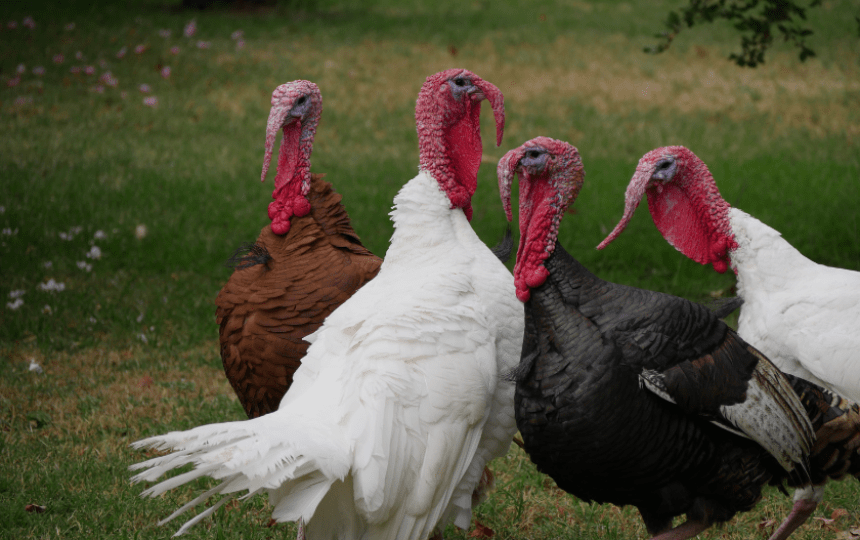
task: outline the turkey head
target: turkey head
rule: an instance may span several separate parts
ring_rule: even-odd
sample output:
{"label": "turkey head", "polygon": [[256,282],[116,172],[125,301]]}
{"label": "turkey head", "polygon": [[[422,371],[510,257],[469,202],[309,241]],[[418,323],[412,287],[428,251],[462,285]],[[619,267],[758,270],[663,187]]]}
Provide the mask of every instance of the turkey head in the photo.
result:
{"label": "turkey head", "polygon": [[428,77],[419,93],[416,108],[416,120],[420,151],[420,168],[433,176],[448,195],[452,208],[462,208],[469,221],[472,215],[471,200],[477,185],[477,172],[481,162],[482,146],[480,131],[480,102],[486,98],[492,106],[496,125],[496,146],[501,144],[504,126],[504,97],[497,87],[465,69],[449,69]]}
{"label": "turkey head", "polygon": [[290,220],[293,216],[300,217],[307,215],[311,208],[307,196],[310,186],[310,160],[315,132],[322,112],[322,99],[318,86],[312,82],[304,80],[298,80],[278,86],[273,93],[271,101],[272,105],[267,124],[264,159],[261,181],[265,181],[270,164],[275,138],[279,129],[283,131],[283,139],[280,150],[273,194],[274,201],[268,206],[268,215],[272,221],[271,228],[274,234],[285,235],[290,230]]}
{"label": "turkey head", "polygon": [[648,205],[654,222],[660,232],[671,245],[688,257],[701,264],[712,264],[716,272],[724,273],[729,266],[729,251],[737,247],[729,222],[729,205],[721,196],[707,167],[693,152],[682,146],[672,146],[654,149],[641,158],[626,191],[624,215],[613,231],[599,244],[598,249],[603,249],[619,235],[630,221],[644,194],[648,194]]}
{"label": "turkey head", "polygon": [[513,178],[518,173],[520,178],[520,240],[514,274],[517,296],[523,303],[530,298],[530,288],[539,286],[544,283],[549,274],[543,264],[555,248],[561,218],[567,208],[576,198],[583,184],[585,172],[577,149],[568,143],[546,137],[537,137],[510,151],[500,161],[497,169],[501,199],[509,221],[511,220],[511,189]]}

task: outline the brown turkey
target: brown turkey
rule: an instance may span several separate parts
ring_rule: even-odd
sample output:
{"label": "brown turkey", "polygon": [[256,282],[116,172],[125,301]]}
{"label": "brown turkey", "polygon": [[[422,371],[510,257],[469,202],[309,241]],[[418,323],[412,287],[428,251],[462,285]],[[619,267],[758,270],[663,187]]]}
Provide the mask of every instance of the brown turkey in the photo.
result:
{"label": "brown turkey", "polygon": [[280,86],[274,91],[267,127],[265,155],[261,180],[265,181],[278,129],[283,131],[272,202],[267,210],[272,223],[263,228],[255,244],[239,251],[231,260],[235,270],[216,298],[216,321],[220,326],[220,351],[226,375],[250,419],[276,410],[310,344],[304,339],[318,329],[328,315],[377,274],[382,261],[365,248],[353,228],[339,196],[321,174],[310,174],[310,155],[322,108],[322,98],[317,85],[309,81],[297,80]]}
{"label": "brown turkey", "polygon": [[[637,506],[650,534],[661,540],[683,540],[756,505],[765,484],[810,487],[860,470],[857,448],[860,437],[860,409],[854,404],[801,379],[785,376],[706,307],[677,297],[607,282],[593,275],[565,251],[557,240],[561,218],[580,190],[585,175],[577,149],[566,143],[541,136],[506,154],[499,163],[500,190],[509,219],[511,183],[515,174],[520,176],[520,240],[514,276],[517,295],[525,305],[525,331],[520,365],[509,375],[516,380],[515,409],[517,424],[531,459],[563,489],[584,500]],[[810,508],[800,499],[791,515],[770,538],[784,539],[809,516]],[[686,513],[686,522],[672,529],[672,518]]]}

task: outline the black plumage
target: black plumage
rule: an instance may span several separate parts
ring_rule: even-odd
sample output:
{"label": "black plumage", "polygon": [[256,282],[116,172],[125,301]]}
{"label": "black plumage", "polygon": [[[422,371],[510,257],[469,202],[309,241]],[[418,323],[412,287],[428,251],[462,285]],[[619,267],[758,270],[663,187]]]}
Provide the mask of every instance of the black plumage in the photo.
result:
{"label": "black plumage", "polygon": [[[681,298],[603,281],[570,256],[557,241],[560,219],[578,193],[585,175],[577,150],[568,144],[541,136],[508,153],[499,163],[500,189],[509,218],[511,184],[515,173],[520,175],[520,243],[514,272],[517,295],[525,304],[525,332],[520,365],[508,376],[516,380],[515,413],[525,448],[539,469],[552,477],[561,488],[585,500],[637,506],[650,533],[662,540],[682,540],[753,507],[766,484],[798,486],[815,501],[825,480],[860,473],[860,407],[807,381],[782,374],[768,359],[719,319],[737,306],[736,300],[712,309]],[[803,498],[770,540],[785,539],[816,507]],[[688,521],[672,529],[672,518],[685,514]]]}

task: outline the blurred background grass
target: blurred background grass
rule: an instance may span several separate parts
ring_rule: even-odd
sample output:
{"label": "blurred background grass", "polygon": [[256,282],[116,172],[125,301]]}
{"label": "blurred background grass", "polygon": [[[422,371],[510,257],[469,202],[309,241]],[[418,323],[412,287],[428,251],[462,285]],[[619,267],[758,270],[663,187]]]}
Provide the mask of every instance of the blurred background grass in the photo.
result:
{"label": "blurred background grass", "polygon": [[[475,199],[473,226],[484,241],[494,245],[506,227],[495,181],[495,164],[504,152],[539,134],[567,140],[579,148],[588,174],[575,213],[564,220],[560,238],[569,251],[603,278],[700,300],[730,291],[735,279],[688,261],[662,240],[646,212],[639,212],[622,237],[601,253],[594,249],[622,215],[624,190],[641,155],[657,146],[683,143],[706,161],[726,200],[770,224],[812,260],[860,270],[857,203],[860,199],[860,59],[853,1],[828,1],[809,13],[817,58],[801,64],[787,45],[777,43],[760,69],[743,69],[726,60],[739,41],[729,25],[700,26],[679,36],[669,51],[656,57],[641,53],[677,1],[433,2],[300,0],[275,4],[226,3],[205,11],[184,11],[175,3],[140,1],[7,4],[0,8],[0,175],[0,426],[2,433],[0,491],[0,538],[165,537],[176,528],[153,526],[189,494],[188,490],[154,501],[138,501],[124,468],[142,457],[125,446],[142,435],[244,417],[221,372],[213,300],[231,271],[222,264],[240,242],[253,240],[264,225],[273,182],[258,182],[271,90],[283,82],[304,77],[320,84],[325,106],[312,157],[312,171],[324,172],[340,193],[364,244],[382,256],[392,230],[388,215],[394,193],[418,171],[413,103],[425,76],[448,67],[465,67],[497,85],[506,96],[507,122],[503,147],[495,148],[489,109],[483,112],[485,155]],[[559,492],[516,451],[497,467],[501,487],[478,514],[504,538],[619,538],[645,534],[634,511],[581,503]],[[261,537],[286,535],[260,526],[268,520],[263,500],[258,500],[198,527],[197,535]],[[757,525],[785,514],[791,502],[773,493],[758,511],[707,537],[750,538]],[[856,526],[856,481],[836,485],[819,515],[847,506],[855,514],[836,523]],[[816,522],[805,533],[809,539],[836,535]],[[49,512],[39,515],[24,512],[28,503],[47,504]],[[58,293],[39,289],[50,278],[66,286]],[[27,371],[31,358],[45,369],[42,375]],[[197,33],[185,38],[183,28],[194,18]],[[102,257],[87,258],[96,245]],[[156,108],[142,101],[155,96]]]}

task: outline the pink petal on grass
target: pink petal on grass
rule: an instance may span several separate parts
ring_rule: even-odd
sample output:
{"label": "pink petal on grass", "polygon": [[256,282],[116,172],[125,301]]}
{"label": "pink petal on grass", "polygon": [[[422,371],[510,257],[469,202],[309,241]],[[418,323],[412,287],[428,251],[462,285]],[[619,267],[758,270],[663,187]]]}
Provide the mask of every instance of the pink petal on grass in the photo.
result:
{"label": "pink petal on grass", "polygon": [[141,54],[146,51],[147,47],[147,46],[143,44],[138,44],[134,49],[134,53],[137,54]]}
{"label": "pink petal on grass", "polygon": [[36,25],[34,19],[29,16],[24,18],[22,22],[22,26],[23,26],[30,29],[34,29]]}
{"label": "pink petal on grass", "polygon": [[159,29],[158,32],[159,36],[166,39],[170,37],[171,35],[171,30],[167,29]]}
{"label": "pink petal on grass", "polygon": [[139,85],[139,91],[144,94],[149,93],[151,92],[151,88],[149,85],[144,83]]}
{"label": "pink petal on grass", "polygon": [[185,27],[183,32],[185,37],[189,37],[193,36],[196,32],[197,27],[196,24],[196,20],[192,19],[189,23],[187,23]]}
{"label": "pink petal on grass", "polygon": [[116,54],[116,58],[120,59],[122,58],[126,55],[127,51],[127,47],[123,46]]}
{"label": "pink petal on grass", "polygon": [[209,49],[211,45],[211,42],[207,41],[202,41],[202,40],[197,42],[196,46],[200,49]]}
{"label": "pink petal on grass", "polygon": [[73,22],[69,22],[71,23],[67,23],[64,28],[68,31],[74,30],[75,26],[75,23]]}
{"label": "pink petal on grass", "polygon": [[92,75],[95,73],[95,69],[94,66],[86,66],[83,68],[83,72],[87,75]]}
{"label": "pink petal on grass", "polygon": [[180,51],[180,48],[177,46],[171,47],[170,52],[170,53],[174,55],[178,55]]}
{"label": "pink petal on grass", "polygon": [[46,70],[43,66],[36,66],[32,69],[32,73],[37,76],[41,76],[44,75]]}
{"label": "pink petal on grass", "polygon": [[62,54],[55,54],[52,59],[52,61],[56,64],[60,64],[64,62],[64,55]]}
{"label": "pink petal on grass", "polygon": [[143,104],[150,107],[155,108],[158,106],[158,100],[156,96],[149,96],[143,99]]}
{"label": "pink petal on grass", "polygon": [[171,72],[171,68],[168,66],[164,66],[160,71],[161,76],[166,79],[170,77]]}
{"label": "pink petal on grass", "polygon": [[20,76],[17,76],[7,81],[7,86],[10,87],[14,87],[18,85],[19,84],[21,80]]}

